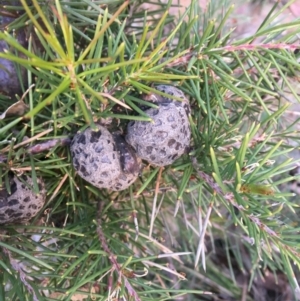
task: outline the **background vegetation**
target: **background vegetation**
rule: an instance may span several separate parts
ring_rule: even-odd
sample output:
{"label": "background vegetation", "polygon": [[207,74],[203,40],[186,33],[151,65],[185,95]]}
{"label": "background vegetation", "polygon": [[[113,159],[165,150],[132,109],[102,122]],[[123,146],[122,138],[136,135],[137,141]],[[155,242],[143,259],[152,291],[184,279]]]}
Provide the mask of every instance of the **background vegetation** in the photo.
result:
{"label": "background vegetation", "polygon": [[[224,1],[211,1],[205,13],[193,2],[182,16],[176,20],[167,13],[173,1],[159,5],[157,11],[143,11],[140,7],[142,1],[30,1],[20,0],[22,6],[3,5],[2,15],[12,14],[15,19],[6,26],[0,35],[11,47],[10,51],[0,53],[0,58],[8,59],[26,68],[26,77],[22,78],[21,67],[18,72],[23,92],[28,92],[13,113],[0,121],[0,166],[3,174],[10,170],[18,174],[24,173],[45,179],[48,198],[43,211],[27,225],[1,225],[0,256],[0,300],[117,300],[296,300],[299,296],[299,249],[298,200],[285,185],[298,176],[288,174],[298,163],[289,153],[297,151],[299,137],[295,110],[299,97],[297,89],[299,72],[298,53],[299,20],[279,25],[274,21],[293,1],[279,7],[277,3],[253,36],[233,39],[234,28],[227,27],[233,8]],[[139,179],[128,189],[118,193],[97,189],[80,179],[73,170],[67,142],[77,132],[100,121],[109,128],[126,130],[127,120],[149,120],[138,107],[144,103],[141,96],[152,91],[158,82],[179,86],[189,98],[192,109],[190,120],[193,138],[190,152],[165,169],[145,166]],[[18,99],[1,95],[0,108],[3,112]],[[18,44],[18,31],[26,29],[28,46]]]}

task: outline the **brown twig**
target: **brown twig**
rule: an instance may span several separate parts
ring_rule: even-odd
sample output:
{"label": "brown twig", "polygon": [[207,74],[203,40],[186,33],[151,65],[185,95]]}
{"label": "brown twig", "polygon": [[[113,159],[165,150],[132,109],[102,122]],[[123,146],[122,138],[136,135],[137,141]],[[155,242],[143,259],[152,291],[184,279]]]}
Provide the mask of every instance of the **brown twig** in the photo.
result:
{"label": "brown twig", "polygon": [[28,282],[26,278],[28,277],[24,271],[18,261],[13,258],[11,253],[8,249],[4,248],[3,249],[4,253],[8,256],[10,263],[12,267],[15,271],[19,273],[19,275],[20,279],[29,292],[32,294],[33,298],[34,301],[39,301],[33,288]]}
{"label": "brown twig", "polygon": [[68,137],[66,138],[61,138],[48,140],[44,142],[36,144],[27,148],[27,153],[32,154],[36,154],[45,151],[49,150],[54,147],[59,146],[65,146],[70,145],[71,141],[72,140]]}
{"label": "brown twig", "polygon": [[[196,158],[192,156],[192,163],[199,177],[203,180],[219,195],[221,195],[228,201],[236,208],[241,212],[245,212],[245,208],[241,205],[235,202],[235,198],[233,193],[230,192],[224,193],[221,187],[216,183],[212,177],[201,171],[199,169],[198,163]],[[293,254],[298,257],[300,257],[300,253],[296,251],[293,247],[286,245],[281,241],[279,235],[260,220],[258,217],[251,214],[252,215],[247,215],[250,220],[260,229],[265,232],[273,238],[275,238],[278,244],[279,244],[286,250],[287,250]]]}
{"label": "brown twig", "polygon": [[[212,187],[215,192],[219,195],[221,195],[235,207],[240,211],[245,211],[245,208],[237,203],[236,203],[234,199],[235,199],[234,194],[230,192],[224,193],[221,187],[215,182],[213,178],[203,172],[199,170],[198,165],[196,158],[192,158],[192,162],[195,169],[199,177]],[[251,215],[247,217],[249,217],[251,221],[255,223],[259,228],[266,232],[270,235],[274,237],[278,237],[277,233],[261,222],[258,217],[253,216],[255,215]]]}
{"label": "brown twig", "polygon": [[[26,153],[33,155],[36,154],[46,151],[47,151],[57,146],[66,146],[70,145],[71,141],[71,139],[67,137],[68,138],[60,138],[48,140],[44,142],[40,143],[30,146],[26,149]],[[8,162],[7,161],[7,156],[0,154],[0,163]],[[27,144],[23,142],[22,142],[22,144]]]}
{"label": "brown twig", "polygon": [[114,270],[116,270],[119,278],[123,279],[125,287],[127,288],[129,295],[133,297],[135,301],[141,301],[137,293],[130,283],[129,282],[127,278],[122,271],[121,267],[118,262],[117,263],[116,257],[112,252],[108,246],[105,236],[102,230],[102,225],[101,214],[104,204],[103,202],[99,201],[98,203],[98,207],[97,228],[97,232],[99,240],[103,249],[108,255],[108,257],[110,261],[113,266]]}
{"label": "brown twig", "polygon": [[299,44],[276,43],[268,43],[266,44],[252,44],[234,45],[230,45],[218,48],[212,49],[210,50],[213,51],[220,51],[231,52],[238,51],[255,50],[262,49],[260,50],[267,49],[278,49],[295,50],[299,48],[300,46]]}

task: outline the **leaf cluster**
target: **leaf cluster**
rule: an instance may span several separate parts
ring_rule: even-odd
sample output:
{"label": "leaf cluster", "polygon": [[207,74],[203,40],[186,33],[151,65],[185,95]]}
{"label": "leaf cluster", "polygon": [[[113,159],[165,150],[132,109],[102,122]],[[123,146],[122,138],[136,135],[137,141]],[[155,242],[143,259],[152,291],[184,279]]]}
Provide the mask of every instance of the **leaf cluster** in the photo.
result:
{"label": "leaf cluster", "polygon": [[[212,15],[215,11],[211,5],[203,15],[195,0],[176,22],[167,14],[172,1],[153,12],[139,12],[139,1],[32,1],[31,5],[21,0],[23,10],[18,11],[18,17],[0,35],[15,51],[1,52],[0,57],[25,67],[28,73],[28,86],[34,85],[25,98],[30,110],[23,116],[0,120],[0,172],[29,173],[33,178],[41,177],[45,180],[49,199],[44,211],[28,226],[5,225],[0,243],[3,254],[0,291],[3,300],[72,300],[80,294],[89,299],[106,300],[175,300],[183,296],[189,300],[212,300],[212,294],[238,299],[242,291],[236,280],[237,270],[249,275],[247,283],[250,292],[257,276],[262,277],[266,271],[285,272],[296,295],[298,287],[297,276],[300,264],[297,216],[299,205],[290,198],[294,195],[281,187],[298,176],[287,176],[296,164],[288,154],[298,146],[297,118],[290,120],[286,116],[290,105],[299,101],[298,92],[290,82],[299,75],[295,38],[299,31],[299,21],[277,25],[271,24],[285,7],[275,12],[276,4],[253,37],[231,40],[232,29],[228,29],[226,23],[234,8],[224,5],[225,14],[216,21]],[[192,109],[190,118],[193,140],[189,153],[164,169],[146,166],[137,182],[127,190],[117,193],[97,189],[77,176],[73,169],[68,148],[58,143],[46,152],[34,154],[29,151],[33,145],[58,139],[71,139],[76,132],[101,121],[111,128],[125,129],[128,120],[151,121],[141,108],[151,105],[141,96],[154,91],[158,82],[179,86],[189,98]],[[13,31],[26,26],[29,36],[27,48],[19,44]],[[225,250],[226,272],[220,274],[216,257],[219,243]],[[9,99],[2,98],[0,107],[6,110]]]}

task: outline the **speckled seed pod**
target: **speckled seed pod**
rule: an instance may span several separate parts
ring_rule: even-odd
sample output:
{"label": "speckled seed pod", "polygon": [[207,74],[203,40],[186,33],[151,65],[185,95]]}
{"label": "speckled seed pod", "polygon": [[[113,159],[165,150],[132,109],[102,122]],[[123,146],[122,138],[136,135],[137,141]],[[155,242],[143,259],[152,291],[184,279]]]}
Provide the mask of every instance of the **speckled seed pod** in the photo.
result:
{"label": "speckled seed pod", "polygon": [[71,151],[73,166],[80,176],[88,182],[99,188],[105,188],[116,191],[124,190],[130,186],[136,179],[139,173],[139,160],[134,152],[131,148],[120,135],[116,134],[112,135],[105,127],[98,125],[98,131],[93,131],[89,127],[83,132],[75,135],[71,144]]}
{"label": "speckled seed pod", "polygon": [[155,87],[155,89],[169,95],[171,95],[177,98],[181,99],[181,101],[177,101],[174,99],[164,96],[157,94],[150,94],[145,96],[145,100],[147,100],[157,104],[165,105],[165,106],[170,103],[174,103],[177,107],[181,107],[185,110],[187,115],[191,114],[190,113],[190,108],[189,101],[181,90],[173,86],[167,85],[159,85]]}
{"label": "speckled seed pod", "polygon": [[46,198],[46,192],[44,183],[41,179],[37,179],[39,189],[39,193],[35,194],[33,190],[33,182],[31,178],[25,175],[21,176],[22,181],[12,174],[9,176],[10,194],[5,187],[0,189],[0,224],[22,223],[26,222],[35,216],[40,210],[43,206],[45,202]]}
{"label": "speckled seed pod", "polygon": [[146,114],[153,119],[153,122],[137,121],[132,121],[128,124],[126,140],[135,150],[138,156],[153,165],[158,166],[165,166],[171,164],[184,153],[189,146],[191,134],[188,116],[190,110],[189,103],[183,92],[172,86],[160,85],[156,87],[156,89],[165,93],[173,95],[182,99],[184,101],[174,101],[174,100],[160,95],[154,94],[149,95],[145,98],[160,105],[158,109],[150,108],[144,111]]}

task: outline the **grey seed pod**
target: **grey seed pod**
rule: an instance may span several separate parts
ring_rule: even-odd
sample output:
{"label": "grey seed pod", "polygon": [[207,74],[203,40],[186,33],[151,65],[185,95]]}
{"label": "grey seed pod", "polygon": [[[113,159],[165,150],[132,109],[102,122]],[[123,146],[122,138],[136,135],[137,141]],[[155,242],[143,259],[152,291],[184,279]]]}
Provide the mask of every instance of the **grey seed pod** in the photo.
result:
{"label": "grey seed pod", "polygon": [[[122,142],[121,137],[117,137],[117,134],[113,136],[106,128],[97,124],[98,130],[93,132],[91,128],[87,128],[84,132],[75,135],[71,144],[71,152],[73,165],[79,176],[81,177],[98,188],[105,188],[116,191],[127,189],[137,178],[139,173],[139,168],[135,164],[139,165],[139,160],[134,152],[130,150],[130,146],[128,146],[126,142]],[[115,141],[116,136],[118,141]]]}
{"label": "grey seed pod", "polygon": [[181,101],[178,101],[174,99],[164,96],[157,94],[150,94],[145,96],[146,100],[150,101],[154,103],[162,105],[166,105],[170,103],[174,103],[175,105],[179,107],[183,107],[188,115],[190,114],[190,107],[189,102],[184,93],[179,89],[173,86],[167,85],[159,85],[155,87],[155,89],[162,92],[166,94],[168,94],[181,99]]}
{"label": "grey seed pod", "polygon": [[191,132],[187,112],[189,112],[189,102],[181,91],[171,86],[159,85],[156,89],[183,99],[182,102],[174,100],[154,94],[149,97],[154,101],[159,105],[158,109],[151,108],[144,111],[146,114],[153,119],[153,122],[137,121],[133,121],[129,122],[127,129],[126,141],[134,148],[138,156],[153,165],[158,166],[165,166],[171,164],[184,153],[190,144]]}
{"label": "grey seed pod", "polygon": [[46,198],[46,192],[44,183],[41,179],[37,179],[39,189],[39,193],[35,194],[33,190],[33,182],[31,178],[24,175],[21,177],[24,182],[23,182],[13,175],[10,175],[9,180],[10,190],[10,194],[6,188],[2,187],[0,191],[0,224],[21,223],[28,221],[36,215],[44,205]]}

